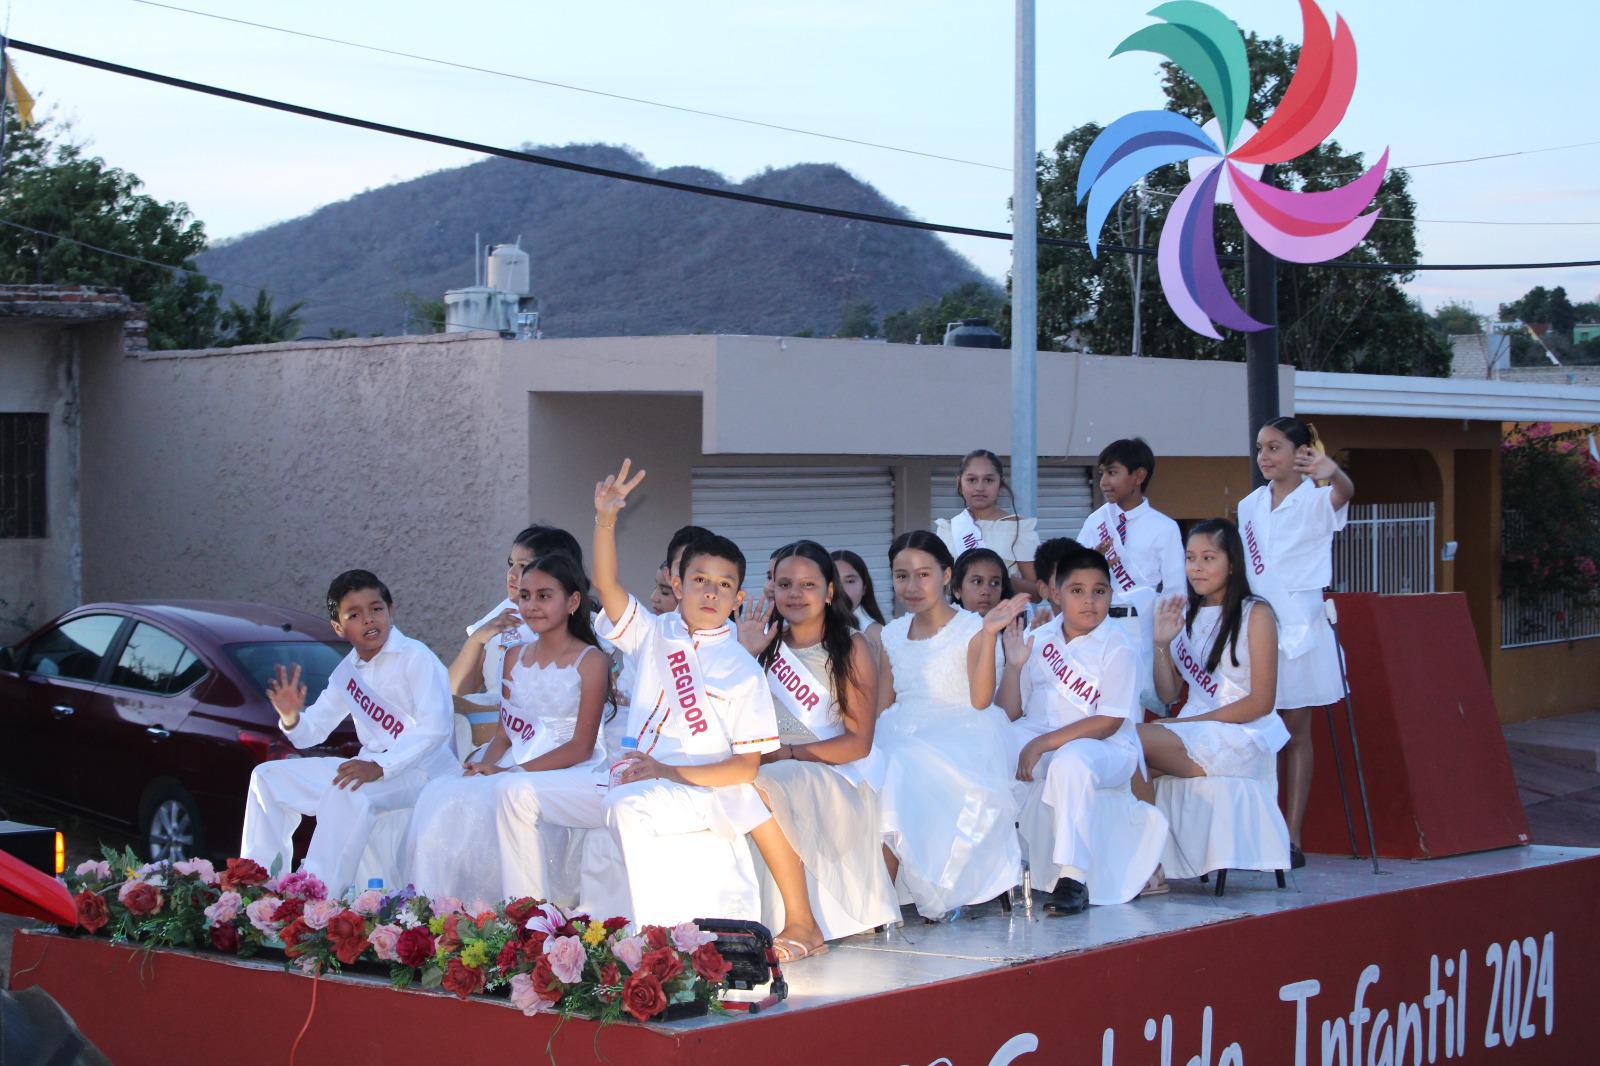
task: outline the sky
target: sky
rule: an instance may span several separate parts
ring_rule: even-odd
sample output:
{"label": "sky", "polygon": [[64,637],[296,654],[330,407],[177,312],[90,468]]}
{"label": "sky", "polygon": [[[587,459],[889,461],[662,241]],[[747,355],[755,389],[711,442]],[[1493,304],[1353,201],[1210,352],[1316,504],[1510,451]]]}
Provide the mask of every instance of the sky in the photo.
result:
{"label": "sky", "polygon": [[[656,166],[698,165],[740,180],[767,168],[806,162],[836,162],[924,221],[1007,230],[1013,112],[1014,4],[995,0],[858,0],[563,3],[484,0],[465,8],[400,0],[356,2],[173,0],[183,7],[488,69],[479,73],[233,24],[132,0],[9,0],[7,20],[13,38],[242,91],[500,146],[601,142],[630,145]],[[1395,164],[1421,164],[1600,140],[1592,77],[1597,16],[1581,1],[1322,0],[1323,11],[1345,16],[1359,50],[1360,72],[1354,101],[1334,138],[1373,161],[1388,146]],[[290,116],[13,51],[26,87],[99,156],[140,176],[151,196],[186,202],[214,240],[240,235],[387,184],[478,160],[468,153]],[[1529,262],[1600,258],[1600,142],[1586,147],[1413,170],[1424,262]],[[1120,40],[1148,23],[1153,0],[1044,0],[1037,5],[1037,140],[1042,151],[1075,126],[1162,105],[1156,56],[1107,57]],[[1428,307],[1459,299],[1486,314],[1535,285],[1564,285],[1574,300],[1600,298],[1600,268],[1420,274],[1408,289]],[[1298,42],[1302,24],[1295,0],[1211,0],[1244,28]],[[702,116],[506,77],[505,73],[957,158],[955,162]],[[949,236],[948,243],[997,281],[1010,267],[1008,242]],[[523,235],[537,274],[538,235]]]}

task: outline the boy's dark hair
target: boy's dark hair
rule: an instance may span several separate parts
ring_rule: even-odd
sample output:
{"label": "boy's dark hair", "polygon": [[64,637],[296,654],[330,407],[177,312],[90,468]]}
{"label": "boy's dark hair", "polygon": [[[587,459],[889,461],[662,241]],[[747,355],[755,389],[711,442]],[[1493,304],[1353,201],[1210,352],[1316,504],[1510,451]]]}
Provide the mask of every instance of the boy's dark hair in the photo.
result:
{"label": "boy's dark hair", "polygon": [[393,601],[390,591],[385,584],[370,571],[357,569],[346,571],[335,577],[328,587],[326,598],[326,608],[331,621],[338,621],[340,604],[345,597],[354,592],[374,589],[379,592],[386,606],[392,607]]}
{"label": "boy's dark hair", "polygon": [[1141,437],[1114,441],[1103,449],[1097,459],[1097,467],[1103,468],[1113,463],[1119,463],[1131,473],[1138,469],[1143,469],[1147,472],[1140,492],[1148,494],[1155,472],[1155,457],[1151,448]]}
{"label": "boy's dark hair", "polygon": [[1036,549],[1034,561],[1035,572],[1038,579],[1048,584],[1053,584],[1053,579],[1060,561],[1065,554],[1082,549],[1083,545],[1071,538],[1058,537],[1046,540]]}
{"label": "boy's dark hair", "polygon": [[713,533],[706,533],[686,546],[679,564],[678,573],[679,578],[684,577],[691,562],[698,557],[708,556],[725,560],[734,563],[737,568],[739,583],[742,587],[746,574],[746,558],[737,545],[729,539]]}
{"label": "boy's dark hair", "polygon": [[713,536],[712,531],[695,525],[687,525],[680,528],[674,533],[669,541],[666,554],[669,567],[673,556],[683,549],[701,538]]}
{"label": "boy's dark hair", "polygon": [[581,546],[575,536],[564,529],[548,525],[536,524],[521,531],[514,540],[513,545],[528,549],[536,558],[555,553],[566,554],[582,567],[583,563],[583,554]]}
{"label": "boy's dark hair", "polygon": [[1110,583],[1110,568],[1105,556],[1095,549],[1080,547],[1075,550],[1065,553],[1057,563],[1052,583],[1058,586],[1068,578],[1072,573],[1083,570],[1096,570]]}

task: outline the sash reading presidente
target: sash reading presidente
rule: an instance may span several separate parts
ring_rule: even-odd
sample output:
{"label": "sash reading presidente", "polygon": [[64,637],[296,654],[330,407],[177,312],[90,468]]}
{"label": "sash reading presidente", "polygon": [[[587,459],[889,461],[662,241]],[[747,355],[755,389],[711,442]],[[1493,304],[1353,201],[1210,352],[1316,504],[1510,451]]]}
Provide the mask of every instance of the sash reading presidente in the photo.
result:
{"label": "sash reading presidente", "polygon": [[964,509],[951,520],[951,533],[958,546],[957,555],[969,550],[986,546],[981,529],[968,510]]}
{"label": "sash reading presidente", "polygon": [[1112,534],[1106,522],[1102,520],[1098,525],[1102,543],[1109,543],[1110,547],[1106,550],[1105,555],[1113,578],[1116,582],[1120,591],[1128,592],[1143,582],[1130,573],[1121,553],[1116,546],[1118,540]]}
{"label": "sash reading presidente", "polygon": [[329,679],[328,690],[348,703],[347,711],[350,715],[364,746],[384,745],[402,736],[406,728],[415,725],[415,717],[372,687],[369,679],[359,679],[353,666],[346,660],[340,663]]}

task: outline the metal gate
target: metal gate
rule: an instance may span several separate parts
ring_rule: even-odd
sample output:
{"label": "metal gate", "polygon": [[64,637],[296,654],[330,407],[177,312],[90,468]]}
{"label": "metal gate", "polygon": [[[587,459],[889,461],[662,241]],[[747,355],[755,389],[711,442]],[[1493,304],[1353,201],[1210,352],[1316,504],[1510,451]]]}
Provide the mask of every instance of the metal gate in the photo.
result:
{"label": "metal gate", "polygon": [[1341,592],[1373,592],[1387,594],[1425,593],[1435,591],[1434,547],[1435,504],[1429,503],[1351,504],[1346,527],[1335,535],[1333,550],[1333,588]]}

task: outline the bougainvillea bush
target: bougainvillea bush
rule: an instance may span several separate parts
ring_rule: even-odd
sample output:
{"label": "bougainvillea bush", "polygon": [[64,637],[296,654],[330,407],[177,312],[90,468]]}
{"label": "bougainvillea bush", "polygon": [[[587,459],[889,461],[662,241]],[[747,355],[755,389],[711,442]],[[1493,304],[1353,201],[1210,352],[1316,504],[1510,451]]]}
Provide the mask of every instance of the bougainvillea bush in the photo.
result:
{"label": "bougainvillea bush", "polygon": [[1527,597],[1561,593],[1573,607],[1600,602],[1600,464],[1590,452],[1591,435],[1600,431],[1596,426],[1556,434],[1549,423],[1535,423],[1512,430],[1502,445],[1502,479],[1505,519],[1502,546],[1502,584],[1505,594]]}

